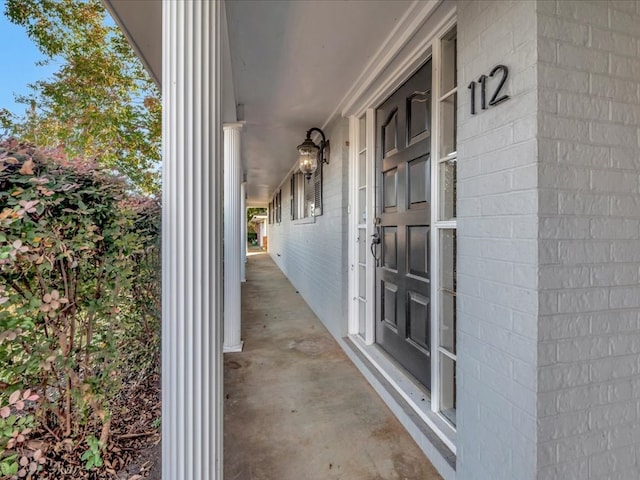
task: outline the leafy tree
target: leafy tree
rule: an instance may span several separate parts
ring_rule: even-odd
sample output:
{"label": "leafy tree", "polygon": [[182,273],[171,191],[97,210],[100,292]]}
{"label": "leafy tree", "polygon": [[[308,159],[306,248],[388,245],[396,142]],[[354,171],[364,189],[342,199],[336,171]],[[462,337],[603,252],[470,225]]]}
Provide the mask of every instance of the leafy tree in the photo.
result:
{"label": "leafy tree", "polygon": [[146,193],[157,193],[159,189],[159,168],[161,140],[161,110],[160,93],[121,32],[109,19],[100,0],[6,0],[5,15],[14,23],[25,27],[27,34],[36,44],[48,60],[60,62],[61,66],[51,79],[39,81],[31,86],[33,92],[29,96],[19,97],[18,101],[30,107],[25,117],[19,118],[0,110],[0,128],[9,128],[11,133],[22,140],[35,143],[42,147],[63,147],[68,156],[95,159],[103,165],[123,173],[135,187]]}

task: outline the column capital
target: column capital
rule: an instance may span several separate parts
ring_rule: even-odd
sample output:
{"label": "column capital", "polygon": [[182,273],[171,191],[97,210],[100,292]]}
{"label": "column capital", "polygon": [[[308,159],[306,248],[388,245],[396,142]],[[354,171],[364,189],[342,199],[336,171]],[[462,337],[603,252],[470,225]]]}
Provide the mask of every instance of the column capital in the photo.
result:
{"label": "column capital", "polygon": [[240,130],[243,128],[244,124],[243,122],[233,122],[229,123],[224,123],[223,126],[223,130]]}

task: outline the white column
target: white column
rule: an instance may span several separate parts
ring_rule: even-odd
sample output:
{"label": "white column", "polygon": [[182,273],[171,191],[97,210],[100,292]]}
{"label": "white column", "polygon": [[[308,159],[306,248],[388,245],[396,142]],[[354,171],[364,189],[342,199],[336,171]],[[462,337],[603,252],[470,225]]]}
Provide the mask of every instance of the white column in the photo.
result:
{"label": "white column", "polygon": [[242,174],[240,148],[241,132],[242,124],[238,123],[224,124],[224,352],[237,352],[242,350],[243,344],[241,340],[241,253],[240,243],[241,221],[241,194]]}
{"label": "white column", "polygon": [[241,236],[240,240],[241,258],[240,264],[241,268],[241,282],[246,282],[247,239],[247,219],[246,196],[246,183],[243,182],[241,185],[241,189],[240,193],[241,199],[241,213],[240,211],[241,219]]}
{"label": "white column", "polygon": [[170,480],[222,480],[222,201],[222,140],[220,79],[221,65],[220,43],[221,2],[183,2],[164,0],[163,5],[163,213],[162,238],[162,478]]}

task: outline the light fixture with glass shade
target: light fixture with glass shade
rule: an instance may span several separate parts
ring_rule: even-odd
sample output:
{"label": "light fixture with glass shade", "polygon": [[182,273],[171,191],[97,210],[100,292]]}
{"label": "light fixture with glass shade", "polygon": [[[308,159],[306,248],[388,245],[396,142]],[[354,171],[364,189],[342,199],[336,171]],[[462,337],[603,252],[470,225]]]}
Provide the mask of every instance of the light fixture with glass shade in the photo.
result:
{"label": "light fixture with glass shade", "polygon": [[[299,168],[307,180],[308,181],[317,169],[318,165],[318,161],[329,164],[328,158],[329,152],[329,142],[326,138],[324,133],[320,128],[313,127],[307,131],[306,138],[302,144],[298,145],[297,149],[300,155],[299,162]],[[316,145],[311,139],[311,135],[314,131],[319,133],[321,135],[322,139],[319,145]]]}

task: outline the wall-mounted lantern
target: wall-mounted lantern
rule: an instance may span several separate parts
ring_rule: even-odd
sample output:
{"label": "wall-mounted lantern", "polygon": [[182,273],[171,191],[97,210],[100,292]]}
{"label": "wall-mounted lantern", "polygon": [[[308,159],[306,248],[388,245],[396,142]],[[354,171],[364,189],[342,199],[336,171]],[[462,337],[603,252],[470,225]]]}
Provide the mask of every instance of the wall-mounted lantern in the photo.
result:
{"label": "wall-mounted lantern", "polygon": [[[307,181],[309,180],[316,170],[318,166],[318,161],[329,164],[328,155],[329,157],[329,140],[327,140],[323,131],[319,128],[313,127],[307,131],[306,138],[302,144],[298,145],[297,149],[300,155],[299,162],[299,169],[304,174]],[[311,133],[315,131],[321,135],[322,139],[319,145],[316,145],[311,138]]]}

